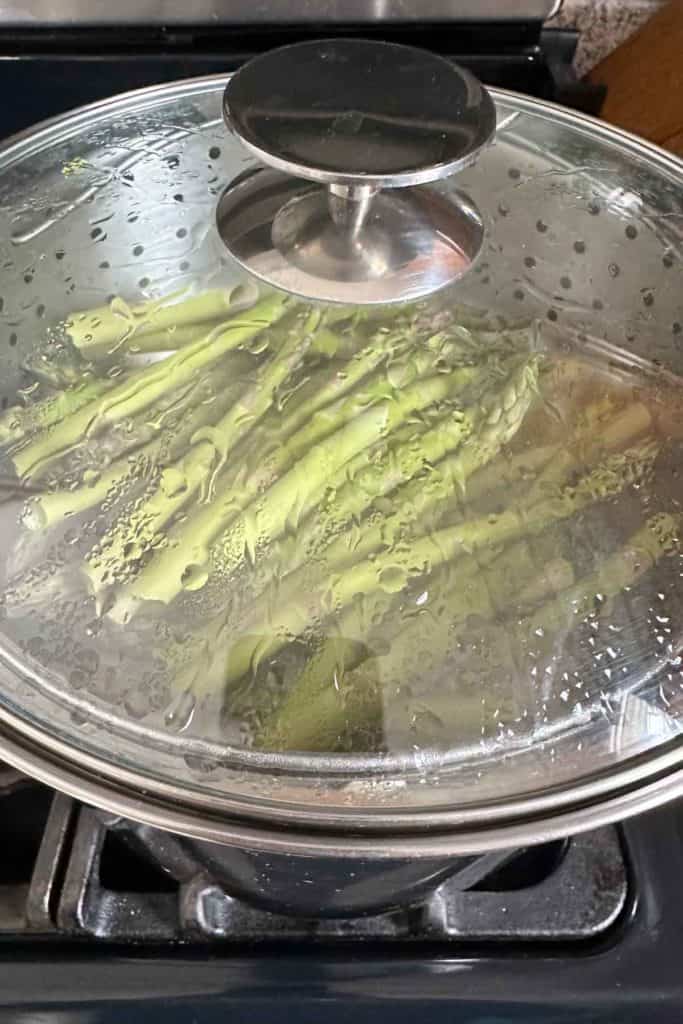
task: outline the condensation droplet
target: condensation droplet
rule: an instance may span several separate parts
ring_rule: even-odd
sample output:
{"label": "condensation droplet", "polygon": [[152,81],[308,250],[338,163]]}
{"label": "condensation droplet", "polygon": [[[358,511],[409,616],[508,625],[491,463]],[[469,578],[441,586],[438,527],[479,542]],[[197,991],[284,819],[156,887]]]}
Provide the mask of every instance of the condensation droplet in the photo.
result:
{"label": "condensation droplet", "polygon": [[184,590],[192,592],[200,589],[207,583],[209,576],[208,566],[194,563],[186,567],[181,577],[181,584]]}
{"label": "condensation droplet", "polygon": [[196,708],[196,699],[190,691],[184,691],[177,697],[167,710],[164,719],[166,726],[176,732],[181,732],[188,728],[192,721]]}

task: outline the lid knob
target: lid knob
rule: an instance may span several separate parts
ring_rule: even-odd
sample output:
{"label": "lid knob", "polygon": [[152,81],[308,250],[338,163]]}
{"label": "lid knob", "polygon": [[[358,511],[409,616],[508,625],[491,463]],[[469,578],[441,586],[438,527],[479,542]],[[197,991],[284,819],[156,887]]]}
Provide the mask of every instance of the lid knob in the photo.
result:
{"label": "lid knob", "polygon": [[274,285],[312,299],[359,303],[401,302],[431,293],[465,274],[480,249],[484,234],[481,218],[472,203],[452,190],[425,187],[470,165],[495,134],[495,107],[487,91],[466,71],[443,58],[415,48],[382,42],[344,39],[301,43],[268,52],[247,63],[231,77],[224,95],[225,122],[266,168],[258,168],[232,181],[223,194],[217,212],[218,229],[229,251],[248,271]]}

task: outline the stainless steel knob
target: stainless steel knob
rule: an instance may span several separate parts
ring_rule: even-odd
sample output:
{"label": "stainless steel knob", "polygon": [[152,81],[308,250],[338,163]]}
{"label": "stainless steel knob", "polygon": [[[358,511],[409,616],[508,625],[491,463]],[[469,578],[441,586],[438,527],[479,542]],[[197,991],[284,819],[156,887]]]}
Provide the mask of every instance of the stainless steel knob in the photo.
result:
{"label": "stainless steel knob", "polygon": [[429,294],[465,274],[481,248],[484,232],[481,217],[471,202],[451,188],[430,187],[426,184],[448,177],[473,162],[495,132],[495,107],[487,91],[467,72],[441,57],[415,48],[380,42],[341,39],[297,44],[269,52],[250,61],[232,76],[224,94],[224,113],[228,126],[267,168],[257,168],[228,185],[216,211],[219,232],[230,252],[249,272],[278,287],[314,299],[365,304],[403,301]]}

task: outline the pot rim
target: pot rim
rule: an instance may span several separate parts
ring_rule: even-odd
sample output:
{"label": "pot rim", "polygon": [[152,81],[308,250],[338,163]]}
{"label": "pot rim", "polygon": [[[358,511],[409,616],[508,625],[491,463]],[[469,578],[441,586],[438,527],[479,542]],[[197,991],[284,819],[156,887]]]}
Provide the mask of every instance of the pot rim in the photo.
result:
{"label": "pot rim", "polygon": [[[0,708],[0,756],[22,771],[81,800],[159,828],[228,845],[245,845],[266,851],[385,857],[407,854],[424,857],[477,852],[542,841],[628,817],[683,793],[683,737],[601,772],[542,793],[529,792],[520,798],[451,809],[401,810],[365,808],[309,808],[229,796],[224,799],[179,791],[169,784],[107,762],[49,737],[6,708]],[[82,126],[91,125],[136,101],[153,103],[225,86],[231,74],[198,77],[134,90],[101,100],[42,122],[10,138],[0,145],[0,155],[6,166],[43,145],[46,134],[52,142],[68,137]],[[636,157],[640,154],[667,173],[683,178],[683,160],[636,136],[559,105],[493,87],[489,90],[495,102],[511,102],[518,112],[544,117],[590,133],[592,137],[624,145]],[[274,753],[272,767],[297,772],[305,761],[307,775],[317,770],[324,776],[331,760],[328,755],[283,756]],[[259,754],[260,770],[268,768],[268,755]],[[347,758],[344,765],[351,776],[355,759]],[[383,757],[381,771],[386,774],[390,766]]]}
{"label": "pot rim", "polygon": [[611,824],[655,808],[668,801],[683,796],[683,769],[679,756],[658,758],[647,781],[638,776],[611,790],[601,802],[592,802],[586,794],[574,794],[573,802],[535,811],[530,800],[525,813],[458,827],[443,822],[418,832],[409,830],[398,814],[392,831],[373,832],[348,822],[345,830],[300,829],[273,820],[262,822],[207,812],[167,796],[160,798],[129,780],[112,780],[82,765],[75,765],[57,754],[48,753],[28,737],[16,731],[13,736],[4,722],[0,723],[0,758],[21,772],[84,803],[91,804],[112,815],[197,840],[262,852],[302,856],[388,859],[404,857],[433,858],[480,853],[543,843]]}

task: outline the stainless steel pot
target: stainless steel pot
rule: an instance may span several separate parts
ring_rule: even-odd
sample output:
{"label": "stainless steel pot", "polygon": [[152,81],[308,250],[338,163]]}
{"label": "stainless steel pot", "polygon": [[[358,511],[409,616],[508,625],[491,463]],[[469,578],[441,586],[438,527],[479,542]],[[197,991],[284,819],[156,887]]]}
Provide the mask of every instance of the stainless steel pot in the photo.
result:
{"label": "stainless steel pot", "polygon": [[[546,691],[549,710],[531,731],[519,722],[481,744],[363,754],[269,752],[246,748],[223,732],[212,704],[182,722],[168,694],[151,688],[141,703],[126,685],[126,674],[145,659],[144,640],[127,628],[126,652],[105,690],[88,676],[64,673],[60,634],[81,637],[75,646],[104,653],[99,640],[82,640],[93,620],[93,603],[71,602],[39,636],[33,622],[5,617],[0,658],[0,756],[24,771],[102,808],[201,842],[208,865],[236,887],[281,908],[295,901],[276,881],[289,873],[289,857],[305,857],[320,889],[302,908],[352,911],[389,905],[453,867],[452,858],[550,839],[635,813],[681,793],[679,611],[676,587],[668,582],[660,632],[637,607],[622,643],[618,678],[591,676],[583,704],[549,668]],[[456,178],[457,194],[481,212],[486,240],[471,270],[433,299],[432,313],[456,303],[532,324],[536,335],[571,353],[608,354],[613,377],[638,387],[679,387],[683,281],[683,164],[672,156],[590,118],[513,94],[492,90],[497,116],[496,142]],[[57,119],[5,144],[0,153],[0,216],[5,260],[2,267],[3,395],[10,405],[27,383],[27,359],[35,372],[35,342],[44,321],[54,324],[115,294],[131,298],[244,281],[241,269],[230,259],[215,224],[215,209],[224,188],[258,167],[236,138],[225,135],[221,105],[228,78],[210,78],[131,93]],[[26,574],[36,548],[17,534],[17,517],[26,496],[10,489],[2,514],[8,553],[6,575]],[[61,566],[88,533],[88,520],[75,519],[76,529],[56,535],[50,557]],[[362,861],[368,883],[335,901],[334,893]],[[265,855],[275,864],[265,897],[258,878]],[[390,863],[398,872],[386,890],[373,877]],[[456,184],[448,180],[429,187],[453,203]],[[658,589],[653,582],[641,601],[649,602]],[[675,503],[678,483],[672,479],[668,492]]]}

